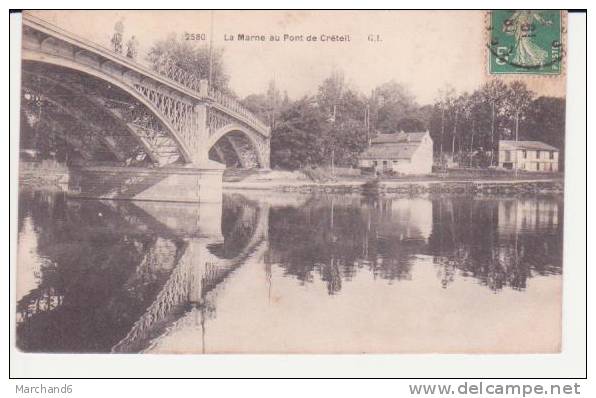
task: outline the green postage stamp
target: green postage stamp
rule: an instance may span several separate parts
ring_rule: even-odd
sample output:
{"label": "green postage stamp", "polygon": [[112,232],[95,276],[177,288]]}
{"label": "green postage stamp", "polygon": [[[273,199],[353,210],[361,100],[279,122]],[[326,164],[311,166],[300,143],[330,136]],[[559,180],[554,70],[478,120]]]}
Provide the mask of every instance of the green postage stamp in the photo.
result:
{"label": "green postage stamp", "polygon": [[492,10],[490,14],[490,41],[488,45],[489,70],[491,74],[522,74],[557,75],[561,73],[563,50],[561,11],[555,10]]}

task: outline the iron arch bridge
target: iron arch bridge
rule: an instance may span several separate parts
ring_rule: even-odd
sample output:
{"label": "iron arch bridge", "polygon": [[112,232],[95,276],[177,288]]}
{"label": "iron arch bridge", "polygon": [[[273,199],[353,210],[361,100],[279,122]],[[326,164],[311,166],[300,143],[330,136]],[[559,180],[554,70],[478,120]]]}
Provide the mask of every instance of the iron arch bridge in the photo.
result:
{"label": "iron arch bridge", "polygon": [[209,86],[209,82],[166,62],[151,69],[129,58],[66,31],[28,13],[23,13],[22,58],[22,120],[33,130],[48,132],[65,146],[73,161],[87,165],[108,164],[130,168],[174,169],[178,168],[210,170],[229,166],[269,169],[270,128],[234,99]]}

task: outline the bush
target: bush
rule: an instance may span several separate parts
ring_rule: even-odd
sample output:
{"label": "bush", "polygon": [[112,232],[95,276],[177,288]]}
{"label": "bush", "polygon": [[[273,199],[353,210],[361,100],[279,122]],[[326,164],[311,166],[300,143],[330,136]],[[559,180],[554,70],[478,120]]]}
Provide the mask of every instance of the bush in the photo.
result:
{"label": "bush", "polygon": [[303,173],[309,178],[314,181],[319,182],[325,182],[333,180],[334,178],[332,175],[325,170],[320,168],[315,168],[307,167],[302,170]]}

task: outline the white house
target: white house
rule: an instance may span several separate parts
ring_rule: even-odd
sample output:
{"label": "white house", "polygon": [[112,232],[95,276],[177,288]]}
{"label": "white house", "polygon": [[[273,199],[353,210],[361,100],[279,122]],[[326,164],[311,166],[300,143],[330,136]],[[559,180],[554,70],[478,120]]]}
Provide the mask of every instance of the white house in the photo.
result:
{"label": "white house", "polygon": [[508,169],[515,169],[529,171],[557,172],[559,168],[559,151],[557,148],[539,141],[521,141],[499,140],[499,166]]}
{"label": "white house", "polygon": [[393,172],[403,174],[428,174],[432,172],[433,158],[433,142],[428,131],[424,132],[418,132],[406,133],[402,132],[391,134],[380,134],[371,141],[371,146],[362,153],[359,158],[359,166],[362,168],[372,168],[379,172]]}

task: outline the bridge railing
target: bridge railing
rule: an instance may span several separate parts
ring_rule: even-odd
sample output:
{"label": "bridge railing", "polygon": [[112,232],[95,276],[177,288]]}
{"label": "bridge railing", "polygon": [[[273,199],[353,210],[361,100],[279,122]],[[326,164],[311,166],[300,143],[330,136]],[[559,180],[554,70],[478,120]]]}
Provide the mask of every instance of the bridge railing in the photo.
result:
{"label": "bridge railing", "polygon": [[198,74],[189,72],[181,68],[169,57],[163,57],[157,60],[154,65],[148,68],[148,65],[141,63],[137,60],[116,52],[109,48],[80,37],[31,14],[25,13],[22,20],[32,28],[40,30],[50,36],[55,36],[68,41],[74,46],[81,46],[88,51],[100,54],[101,56],[110,58],[135,69],[140,73],[154,72],[160,76],[173,81],[197,94],[202,97],[207,96],[228,110],[234,112],[256,128],[264,132],[269,132],[267,125],[257,118],[254,114],[244,107],[236,100],[214,89],[210,89],[208,93],[201,92],[201,80]]}
{"label": "bridge railing", "polygon": [[209,88],[209,96],[212,100],[231,111],[236,113],[244,118],[249,122],[259,129],[263,131],[269,132],[268,126],[259,119],[250,111],[246,108],[238,101],[230,96],[229,96],[214,88]]}
{"label": "bridge railing", "polygon": [[171,58],[163,58],[156,61],[152,68],[161,75],[169,79],[173,80],[182,85],[200,94],[200,79],[198,75],[189,72],[177,66]]}
{"label": "bridge railing", "polygon": [[[200,84],[201,79],[197,74],[191,73],[177,66],[171,58],[157,59],[157,61],[152,68],[161,75],[178,83],[202,95]],[[268,126],[259,119],[238,101],[231,97],[214,88],[209,88],[208,97],[225,108],[241,116],[258,129],[264,132],[268,131]]]}

